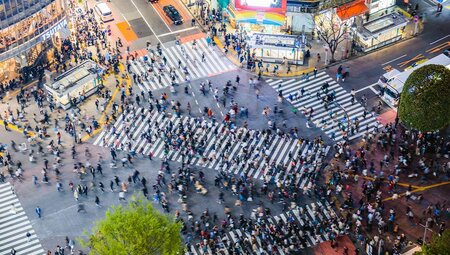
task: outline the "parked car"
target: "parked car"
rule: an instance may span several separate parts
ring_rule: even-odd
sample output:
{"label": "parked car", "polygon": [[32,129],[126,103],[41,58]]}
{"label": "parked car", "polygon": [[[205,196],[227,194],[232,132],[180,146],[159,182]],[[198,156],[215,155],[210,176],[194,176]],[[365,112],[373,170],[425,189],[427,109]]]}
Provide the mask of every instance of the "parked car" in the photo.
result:
{"label": "parked car", "polygon": [[168,6],[164,6],[163,9],[166,15],[170,18],[174,25],[180,25],[183,23],[183,19],[182,17],[175,7],[171,5],[166,5]]}

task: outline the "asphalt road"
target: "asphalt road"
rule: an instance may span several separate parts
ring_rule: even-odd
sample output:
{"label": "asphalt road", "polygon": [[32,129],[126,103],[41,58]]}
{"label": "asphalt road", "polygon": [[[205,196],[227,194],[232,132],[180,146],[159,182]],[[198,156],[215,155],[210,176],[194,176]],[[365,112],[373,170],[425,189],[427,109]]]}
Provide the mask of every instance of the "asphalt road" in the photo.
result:
{"label": "asphalt road", "polygon": [[[380,76],[386,72],[385,69],[391,68],[395,68],[400,71],[416,62],[418,60],[425,58],[429,59],[437,55],[442,53],[443,49],[450,48],[450,14],[450,9],[444,8],[442,14],[436,17],[435,12],[436,8],[427,3],[421,1],[421,5],[425,9],[419,9],[425,16],[424,31],[416,37],[389,47],[382,49],[361,57],[346,62],[342,65],[350,67],[350,78],[345,80],[344,86],[349,92],[352,88],[360,92],[357,96],[362,96],[363,92],[369,99],[369,101],[377,102],[377,100],[373,100],[376,96],[374,92],[368,87],[377,82]],[[339,65],[329,68],[328,72],[334,75],[338,66]]]}
{"label": "asphalt road", "polygon": [[[128,1],[116,0],[111,0],[111,2],[125,19],[127,20],[131,27],[138,37],[140,39],[133,44],[133,49],[139,49],[144,48],[147,41],[150,41],[153,45],[159,42],[163,44],[172,42],[173,44],[178,35],[183,36],[187,36],[201,32],[199,28],[191,25],[191,15],[182,3],[174,0],[162,0],[158,3],[150,4],[145,0],[132,0]],[[174,25],[164,13],[162,8],[166,5],[173,5],[177,9],[184,19],[184,23],[180,25]]]}

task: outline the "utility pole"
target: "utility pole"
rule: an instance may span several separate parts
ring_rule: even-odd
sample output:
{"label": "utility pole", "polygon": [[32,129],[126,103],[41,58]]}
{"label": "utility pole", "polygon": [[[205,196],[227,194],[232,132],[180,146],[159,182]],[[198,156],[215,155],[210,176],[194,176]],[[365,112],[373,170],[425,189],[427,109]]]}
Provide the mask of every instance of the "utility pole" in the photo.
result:
{"label": "utility pole", "polygon": [[414,24],[415,22],[414,27],[414,34],[415,36],[418,32],[418,29],[419,17],[420,16],[416,15],[414,17]]}

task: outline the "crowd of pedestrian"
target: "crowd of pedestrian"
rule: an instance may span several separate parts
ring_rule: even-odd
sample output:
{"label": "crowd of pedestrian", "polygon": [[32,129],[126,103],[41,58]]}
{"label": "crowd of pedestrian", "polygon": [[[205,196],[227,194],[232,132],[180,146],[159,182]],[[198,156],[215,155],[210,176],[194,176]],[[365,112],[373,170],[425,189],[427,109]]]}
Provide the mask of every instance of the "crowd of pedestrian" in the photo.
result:
{"label": "crowd of pedestrian", "polygon": [[[450,165],[449,161],[450,145],[449,139],[439,133],[423,133],[399,127],[397,121],[365,134],[363,138],[363,144],[357,147],[345,143],[335,145],[336,156],[339,160],[330,166],[330,176],[328,184],[334,190],[341,195],[343,203],[340,208],[343,216],[353,223],[355,239],[360,241],[362,245],[368,245],[375,249],[379,247],[383,250],[392,250],[392,254],[401,254],[403,248],[412,242],[422,244],[422,237],[417,240],[412,240],[407,237],[405,226],[400,225],[399,220],[404,214],[412,226],[422,225],[435,230],[437,234],[443,234],[450,211],[450,204],[446,200],[423,203],[424,197],[422,193],[412,188],[412,184],[406,185],[401,183],[423,183],[429,181],[448,180],[450,176]],[[405,199],[405,203],[397,203],[402,206],[387,207],[386,202],[394,200]],[[426,208],[422,213],[422,207]]]}
{"label": "crowd of pedestrian", "polygon": [[[15,152],[27,153],[31,163],[42,162],[41,175],[35,173],[32,178],[33,186],[55,180],[55,192],[70,191],[81,214],[85,209],[83,205],[91,196],[97,207],[102,207],[102,193],[109,192],[116,194],[119,202],[126,201],[128,194],[137,191],[160,206],[166,213],[173,213],[183,224],[183,232],[187,246],[200,248],[205,252],[227,250],[229,254],[271,254],[282,250],[286,255],[307,247],[307,237],[316,240],[325,235],[334,243],[338,235],[351,235],[363,245],[368,244],[374,247],[387,240],[387,233],[394,234],[393,254],[399,254],[409,241],[398,225],[399,210],[384,207],[387,194],[393,199],[411,199],[413,189],[409,186],[403,195],[399,194],[400,178],[450,178],[449,152],[450,142],[437,133],[427,134],[406,130],[398,131],[397,122],[366,132],[363,138],[365,144],[355,150],[346,142],[335,145],[336,157],[342,162],[325,167],[325,144],[321,137],[310,140],[302,136],[296,128],[289,129],[273,124],[262,130],[251,130],[245,125],[239,128],[234,120],[248,116],[248,109],[242,109],[232,100],[228,106],[229,110],[222,121],[212,118],[211,109],[206,109],[202,117],[195,117],[193,121],[181,122],[170,117],[190,112],[190,105],[183,106],[163,92],[159,97],[151,93],[135,93],[118,79],[115,84],[120,90],[120,102],[113,102],[111,115],[106,116],[105,132],[113,134],[114,140],[102,140],[105,146],[110,147],[111,161],[104,159],[103,155],[96,156],[80,143],[83,132],[90,134],[100,126],[93,118],[88,118],[74,104],[72,110],[63,117],[61,113],[55,113],[55,103],[47,101],[44,91],[39,87],[21,91],[15,96],[20,109],[9,107],[1,117],[7,131],[9,123],[23,128],[27,142],[17,145],[12,141],[9,149],[0,147],[4,153],[0,161],[5,170],[0,173],[0,182],[10,179],[23,181],[23,163],[14,159]],[[122,44],[119,39],[113,46],[108,38],[108,29],[96,21],[92,10],[72,9],[75,33],[55,52],[54,71],[61,72],[86,59],[91,59],[124,78],[129,77],[137,84],[149,79],[161,80],[161,75],[171,76],[173,87],[177,86],[174,82],[177,74],[174,68],[167,65],[162,47],[148,44],[149,57],[141,59],[126,49],[125,71],[120,70]],[[142,156],[143,151],[136,151],[137,145],[132,134],[137,119],[146,119],[148,124],[141,135],[148,144],[163,141],[163,155],[154,182],[149,181],[133,166],[138,157],[153,160],[153,152]],[[213,185],[219,192],[216,202],[224,207],[225,217],[221,219],[207,208],[200,214],[193,213],[187,199],[196,192],[207,197],[212,186],[204,175],[211,162],[220,162]],[[211,36],[222,32],[227,47],[232,46],[247,62],[251,62],[245,33],[228,34],[225,26],[219,24],[223,17],[213,11],[210,19],[205,19],[205,25],[210,25]],[[425,224],[441,233],[445,228],[445,216],[450,207],[446,201],[429,205],[423,214]],[[341,199],[340,214],[336,214],[326,206],[313,209],[313,213],[325,210],[330,217],[322,220],[308,221],[301,203],[305,195],[332,206]],[[270,155],[270,145],[275,140],[295,141],[300,146],[306,146],[307,154],[289,152],[288,159],[282,162]],[[72,154],[74,179],[62,181],[63,153]],[[259,206],[249,215],[236,215],[228,205],[231,199],[236,207],[246,203],[254,203]],[[64,132],[75,139],[73,144],[63,146],[61,130],[53,138],[48,131],[53,124],[54,128],[63,127],[59,121],[64,121]],[[274,221],[270,207],[276,203],[289,213],[287,221]],[[317,96],[327,107],[336,97],[325,83]],[[127,169],[127,178],[116,175],[106,180],[103,171],[108,166],[112,169],[122,167]],[[98,94],[102,102],[96,101],[97,110],[104,111],[112,92],[104,90]],[[74,253],[74,241],[66,237],[66,246],[57,246],[53,254],[62,255],[67,251]],[[143,61],[149,70],[141,74],[131,72],[132,61]],[[188,84],[190,70],[185,59],[178,62]],[[126,139],[121,141],[114,122],[123,121]],[[223,238],[228,232],[240,229],[244,234],[234,240]],[[34,99],[41,116],[28,114],[26,110]],[[341,131],[358,132],[359,127],[357,119],[350,127],[338,126]],[[420,220],[408,205],[404,211],[414,224]],[[263,178],[261,183],[252,178],[248,173],[261,170]],[[361,185],[362,193],[356,195],[349,192],[350,185]],[[385,154],[377,164],[370,154],[376,150]],[[230,82],[232,89],[223,91],[222,99],[238,87],[240,80],[236,79],[236,85]],[[214,135],[215,142],[206,148],[209,132]],[[231,146],[237,143],[241,145],[239,153],[231,153]],[[176,196],[180,206],[170,204],[170,196]],[[321,176],[325,173],[330,176],[325,184],[321,184]],[[211,81],[205,81],[203,87],[213,91]],[[38,217],[42,218],[42,210],[38,205],[35,210]],[[313,109],[304,109],[312,119]],[[17,85],[10,81],[5,87],[12,88]],[[148,118],[160,113],[163,119]],[[304,220],[305,224],[300,224],[295,218]],[[367,233],[372,234],[373,238],[367,239]],[[216,21],[220,28],[216,31]],[[173,161],[179,161],[175,167]],[[270,114],[270,107],[265,114]]]}

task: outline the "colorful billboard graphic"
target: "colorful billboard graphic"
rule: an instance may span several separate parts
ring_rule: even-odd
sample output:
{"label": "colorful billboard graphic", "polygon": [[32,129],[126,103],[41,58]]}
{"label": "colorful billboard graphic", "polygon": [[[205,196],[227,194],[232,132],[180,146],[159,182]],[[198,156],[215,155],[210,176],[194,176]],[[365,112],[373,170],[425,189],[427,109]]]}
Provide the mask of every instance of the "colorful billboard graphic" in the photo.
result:
{"label": "colorful billboard graphic", "polygon": [[281,26],[284,24],[285,18],[284,14],[274,13],[265,12],[247,11],[240,11],[236,13],[236,21],[239,22],[257,24],[259,24]]}
{"label": "colorful billboard graphic", "polygon": [[259,11],[268,12],[285,13],[286,10],[287,0],[235,0],[235,6],[237,10],[248,10]]}

